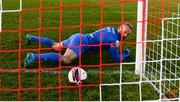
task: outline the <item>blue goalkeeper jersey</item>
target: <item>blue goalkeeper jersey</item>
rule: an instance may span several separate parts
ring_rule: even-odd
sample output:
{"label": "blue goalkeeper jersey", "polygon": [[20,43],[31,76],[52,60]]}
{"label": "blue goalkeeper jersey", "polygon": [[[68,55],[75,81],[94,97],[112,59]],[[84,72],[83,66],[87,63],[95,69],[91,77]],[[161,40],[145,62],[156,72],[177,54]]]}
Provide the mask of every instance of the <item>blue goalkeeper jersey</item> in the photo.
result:
{"label": "blue goalkeeper jersey", "polygon": [[[72,50],[78,55],[92,51],[97,51],[99,50],[98,43],[99,45],[102,41],[102,46],[103,50],[107,50],[111,53],[112,59],[119,62],[120,61],[119,46],[118,48],[119,44],[120,36],[117,30],[118,29],[116,29],[112,27],[105,27],[105,28],[98,30],[90,34],[82,34],[82,35],[78,33],[73,35],[69,38],[66,40],[62,41],[63,45],[63,46],[67,47],[66,46],[70,47],[71,51]],[[80,44],[80,42],[81,42],[83,46],[82,47],[80,52],[79,49],[79,48],[73,46],[79,46]],[[81,37],[83,39],[80,41]],[[92,45],[94,46],[90,46],[88,45]],[[98,46],[95,46],[93,45],[97,45]],[[86,44],[87,46],[85,46]]]}
{"label": "blue goalkeeper jersey", "polygon": [[102,43],[117,43],[118,42],[120,37],[119,38],[119,33],[118,32],[115,28],[111,27],[105,27],[105,28],[98,30],[92,33],[87,35],[87,36],[89,40],[89,44],[100,44],[100,39]]}

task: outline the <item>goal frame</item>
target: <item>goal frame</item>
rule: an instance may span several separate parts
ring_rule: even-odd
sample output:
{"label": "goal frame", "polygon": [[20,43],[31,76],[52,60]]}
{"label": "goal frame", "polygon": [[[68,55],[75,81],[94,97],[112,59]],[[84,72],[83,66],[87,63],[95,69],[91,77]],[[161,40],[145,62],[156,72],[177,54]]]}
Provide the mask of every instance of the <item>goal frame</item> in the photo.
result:
{"label": "goal frame", "polygon": [[147,31],[148,15],[148,0],[138,0],[137,7],[138,7],[137,12],[137,25],[136,40],[136,61],[135,70],[135,74],[139,75],[143,75],[145,70],[145,65],[146,55],[145,57],[146,51],[146,43]]}

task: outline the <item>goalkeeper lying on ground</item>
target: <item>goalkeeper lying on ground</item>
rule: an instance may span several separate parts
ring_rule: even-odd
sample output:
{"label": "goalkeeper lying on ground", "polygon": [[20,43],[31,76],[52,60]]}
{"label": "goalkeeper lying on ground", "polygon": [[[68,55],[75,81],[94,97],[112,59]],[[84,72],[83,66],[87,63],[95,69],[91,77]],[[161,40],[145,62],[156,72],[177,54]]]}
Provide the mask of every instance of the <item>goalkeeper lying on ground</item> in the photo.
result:
{"label": "goalkeeper lying on ground", "polygon": [[[84,34],[80,35],[79,33],[73,35],[66,40],[63,41],[59,43],[57,43],[51,39],[42,37],[37,37],[29,35],[27,35],[26,40],[27,40],[27,44],[29,44],[33,42],[39,42],[39,39],[42,45],[47,45],[57,51],[62,48],[67,48],[63,56],[58,53],[46,53],[38,55],[39,54],[32,53],[28,53],[25,59],[24,67],[30,67],[34,62],[38,61],[38,56],[40,56],[40,61],[60,62],[60,61],[64,63],[65,64],[69,64],[75,59],[82,54],[85,54],[91,51],[99,51],[99,47],[97,46],[84,46],[87,45],[96,45],[100,44],[100,39],[102,42],[102,44],[106,44],[107,45],[102,45],[103,50],[105,50],[109,51],[112,57],[112,60],[119,62],[120,62],[120,56],[122,57],[122,60],[126,59],[130,54],[130,50],[128,49],[124,49],[122,53],[122,55],[120,55],[119,49],[119,44],[120,40],[122,40],[129,35],[133,28],[132,24],[126,22],[126,23],[123,24],[116,29],[112,27],[106,27],[102,29],[96,31],[90,34]],[[80,42],[80,38],[82,38],[81,43],[82,46],[80,50],[79,48]],[[102,34],[102,37],[99,36]],[[123,39],[121,39],[121,35],[122,37]]]}

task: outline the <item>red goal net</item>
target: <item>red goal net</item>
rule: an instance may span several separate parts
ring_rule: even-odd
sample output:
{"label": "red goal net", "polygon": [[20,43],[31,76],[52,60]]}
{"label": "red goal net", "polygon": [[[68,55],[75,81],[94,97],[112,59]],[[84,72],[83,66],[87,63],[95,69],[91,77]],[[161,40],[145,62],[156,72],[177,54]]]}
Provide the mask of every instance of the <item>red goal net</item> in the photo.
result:
{"label": "red goal net", "polygon": [[[1,32],[0,35],[0,101],[16,100],[49,101],[53,100],[60,101],[133,101],[171,99],[175,100],[179,100],[180,97],[179,80],[180,75],[179,60],[167,62],[165,66],[171,68],[160,72],[160,64],[161,52],[160,48],[161,46],[159,42],[162,38],[162,18],[171,17],[173,13],[175,17],[180,17],[180,0],[15,0],[1,0],[0,9]],[[80,42],[79,50],[83,46],[99,47],[99,51],[81,55],[72,63],[68,65],[61,63],[42,62],[39,60],[33,64],[31,68],[24,68],[24,63],[27,53],[32,52],[38,54],[50,52],[54,52],[52,48],[47,46],[41,45],[41,43],[26,44],[26,36],[27,34],[40,37],[46,37],[52,39],[57,42],[60,42],[68,38],[72,35],[77,33],[84,34],[89,34],[95,31],[103,28],[109,26],[117,28],[126,22],[129,22],[135,27],[129,37],[124,40],[120,40],[119,45],[119,52],[121,56],[124,48],[129,48],[132,54],[124,62],[120,56],[120,63],[112,61],[111,56],[107,51],[103,51],[102,46],[105,45],[111,45],[111,43],[105,44],[102,43],[93,45],[82,45]],[[79,67],[83,69],[87,72],[87,80],[79,85],[72,85],[68,80],[68,73],[72,67]],[[144,58],[141,63],[146,64],[146,69],[144,74],[146,78],[140,75],[135,75],[136,57],[140,56]],[[138,2],[142,2],[143,19],[138,22]],[[136,45],[143,44],[143,47],[147,47],[146,52],[143,48],[142,54],[136,56]],[[138,29],[136,24],[140,22],[144,26],[140,29],[143,33],[140,35],[136,34]],[[179,45],[179,39],[176,42],[176,51],[175,55],[180,56],[178,53],[180,44]],[[65,48],[55,52],[63,55],[65,52]],[[142,36],[141,42],[136,41],[137,36]],[[176,23],[176,30],[179,31],[178,24],[180,23]],[[176,71],[172,69],[174,64]],[[147,15],[147,20],[143,17]],[[179,37],[178,33],[176,33],[178,39]],[[162,79],[163,73],[166,73]],[[170,27],[173,25],[166,25]],[[150,62],[145,63],[146,60]],[[145,30],[147,26],[147,31]],[[82,43],[81,35],[80,37]]]}

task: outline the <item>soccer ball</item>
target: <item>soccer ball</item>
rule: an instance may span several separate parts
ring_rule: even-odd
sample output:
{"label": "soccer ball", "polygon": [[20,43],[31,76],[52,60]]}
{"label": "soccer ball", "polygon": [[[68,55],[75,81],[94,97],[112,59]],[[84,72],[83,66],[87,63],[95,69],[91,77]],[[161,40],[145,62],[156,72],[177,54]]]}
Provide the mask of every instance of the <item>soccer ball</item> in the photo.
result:
{"label": "soccer ball", "polygon": [[84,81],[87,77],[87,75],[86,71],[81,68],[77,67],[73,67],[69,72],[68,74],[68,78],[70,83],[78,85]]}

